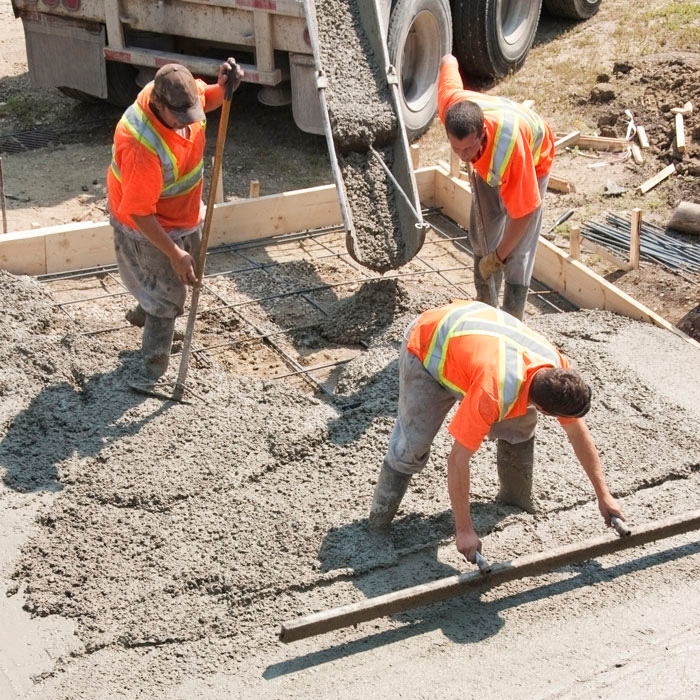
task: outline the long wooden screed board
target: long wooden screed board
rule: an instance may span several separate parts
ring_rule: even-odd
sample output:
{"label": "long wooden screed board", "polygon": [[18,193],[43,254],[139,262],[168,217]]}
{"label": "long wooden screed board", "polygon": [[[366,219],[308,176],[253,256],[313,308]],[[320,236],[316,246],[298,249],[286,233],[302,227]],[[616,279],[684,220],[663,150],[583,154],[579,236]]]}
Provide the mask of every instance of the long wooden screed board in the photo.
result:
{"label": "long wooden screed board", "polygon": [[[210,247],[230,243],[252,240],[341,224],[341,216],[334,185],[317,187],[219,204],[215,208],[210,236]],[[95,223],[83,222],[0,235],[0,267],[14,274],[41,275],[109,265],[115,262],[111,228],[107,221]],[[700,344],[695,341],[650,309],[641,304],[554,245],[540,237],[533,276],[579,307],[610,310],[635,319],[646,321],[669,330],[700,349]],[[450,175],[446,169],[438,166],[418,169],[416,176],[420,199],[424,206],[437,207],[464,229],[468,227],[471,193],[467,183]]]}

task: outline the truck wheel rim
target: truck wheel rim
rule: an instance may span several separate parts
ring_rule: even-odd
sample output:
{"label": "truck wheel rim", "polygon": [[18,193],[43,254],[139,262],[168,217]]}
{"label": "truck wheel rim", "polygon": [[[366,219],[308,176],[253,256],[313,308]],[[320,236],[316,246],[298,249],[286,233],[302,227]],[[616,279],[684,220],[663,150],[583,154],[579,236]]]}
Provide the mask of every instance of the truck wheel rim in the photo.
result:
{"label": "truck wheel rim", "polygon": [[499,15],[500,32],[505,47],[515,48],[523,41],[524,35],[529,33],[529,26],[528,19],[533,3],[519,0],[501,0],[500,4]]}
{"label": "truck wheel rim", "polygon": [[440,32],[434,15],[428,11],[423,11],[418,13],[409,27],[401,56],[401,65],[396,67],[401,77],[402,87],[405,102],[408,109],[414,112],[419,112],[432,99],[440,60]]}

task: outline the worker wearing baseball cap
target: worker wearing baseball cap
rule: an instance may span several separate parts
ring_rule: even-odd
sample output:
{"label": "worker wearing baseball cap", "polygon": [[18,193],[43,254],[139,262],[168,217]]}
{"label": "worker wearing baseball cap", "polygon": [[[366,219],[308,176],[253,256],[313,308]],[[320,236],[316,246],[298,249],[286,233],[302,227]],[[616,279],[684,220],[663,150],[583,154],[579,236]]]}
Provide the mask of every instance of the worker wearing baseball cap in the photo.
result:
{"label": "worker wearing baseball cap", "polygon": [[115,253],[122,281],[138,302],[126,315],[131,324],[143,327],[142,352],[146,372],[152,379],[161,376],[168,367],[176,317],[183,313],[187,286],[195,283],[195,258],[199,249],[204,210],[202,200],[206,113],[222,106],[226,81],[234,80],[234,91],[243,79],[243,72],[234,59],[229,57],[219,68],[217,84],[210,85],[194,77],[185,66],[173,63],[162,66],[151,82],[142,89],[134,103],[124,113],[115,130],[112,159],[107,175],[110,222],[114,230]]}
{"label": "worker wearing baseball cap", "polygon": [[399,359],[399,396],[398,415],[376,486],[368,524],[375,532],[389,528],[413,475],[421,471],[428,461],[432,442],[454,404],[460,402],[448,428],[455,442],[448,458],[448,489],[455,520],[457,550],[473,563],[482,543],[473,528],[470,513],[470,460],[485,438],[498,439],[496,460],[500,485],[499,501],[533,511],[532,490],[535,432],[539,412],[557,417],[596,494],[599,511],[609,526],[612,516],[622,518],[622,511],[608,489],[598,453],[583,417],[591,406],[591,389],[565,356],[545,338],[509,314],[478,301],[459,300],[423,313],[406,331]]}

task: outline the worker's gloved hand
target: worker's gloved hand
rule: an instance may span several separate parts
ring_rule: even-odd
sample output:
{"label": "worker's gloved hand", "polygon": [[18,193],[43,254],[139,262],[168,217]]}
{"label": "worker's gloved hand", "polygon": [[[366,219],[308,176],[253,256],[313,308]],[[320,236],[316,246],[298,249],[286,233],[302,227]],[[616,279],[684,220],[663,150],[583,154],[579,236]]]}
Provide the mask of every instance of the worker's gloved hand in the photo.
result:
{"label": "worker's gloved hand", "polygon": [[504,263],[499,258],[496,249],[484,257],[479,262],[479,271],[484,280],[488,280],[492,275],[503,267]]}
{"label": "worker's gloved hand", "polygon": [[461,531],[456,532],[456,546],[459,552],[465,556],[470,563],[475,563],[476,557],[476,552],[481,550],[482,545],[481,541],[473,529],[469,530]]}
{"label": "worker's gloved hand", "polygon": [[219,68],[218,81],[218,85],[224,88],[229,79],[233,79],[233,91],[237,90],[244,76],[244,71],[237,63],[235,59],[230,56]]}

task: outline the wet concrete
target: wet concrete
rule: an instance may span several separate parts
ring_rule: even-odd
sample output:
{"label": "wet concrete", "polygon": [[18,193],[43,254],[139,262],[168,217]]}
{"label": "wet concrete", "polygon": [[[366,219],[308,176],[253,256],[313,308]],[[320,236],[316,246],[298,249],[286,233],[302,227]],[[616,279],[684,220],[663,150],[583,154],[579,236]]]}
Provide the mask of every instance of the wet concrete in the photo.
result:
{"label": "wet concrete", "polygon": [[[193,405],[172,404],[134,394],[127,385],[137,374],[140,357],[74,334],[36,282],[2,273],[2,434],[0,457],[5,507],[12,508],[13,494],[55,492],[16,563],[9,591],[23,599],[25,609],[37,616],[59,615],[75,622],[82,648],[54,665],[55,676],[45,679],[54,697],[80,697],[70,683],[70,668],[107,651],[115,658],[129,654],[129,677],[148,683],[152,697],[160,697],[164,687],[263,657],[273,648],[277,622],[467,568],[450,545],[453,527],[446,486],[446,459],[451,443],[445,429],[438,435],[427,469],[413,481],[389,538],[376,538],[367,531],[365,518],[396,410],[398,348],[405,326],[421,310],[442,302],[432,293],[423,298],[419,284],[368,285],[354,297],[337,303],[318,332],[339,342],[363,339],[370,348],[346,366],[338,384],[339,402],[326,403],[281,384],[227,375],[215,367],[190,373],[193,387],[202,398]],[[582,312],[533,318],[531,323],[573,358],[594,388],[593,408],[587,420],[600,451],[610,487],[639,520],[673,514],[678,508],[697,507],[700,413],[693,400],[700,378],[696,350],[668,332],[604,312]],[[496,560],[600,534],[602,526],[591,489],[556,422],[545,418],[537,434],[535,481],[538,514],[531,516],[493,502],[497,488],[494,444],[485,444],[475,457],[472,471],[473,517],[489,557]],[[684,382],[655,381],[649,358],[661,357]],[[433,551],[445,542],[439,561]]]}
{"label": "wet concrete", "polygon": [[327,99],[332,131],[352,217],[355,239],[350,248],[352,256],[363,265],[379,273],[397,268],[409,261],[395,200],[395,188],[377,159],[368,149],[373,145],[389,169],[393,167],[394,149],[398,125],[384,71],[373,52],[361,22],[357,2],[340,0],[329,0],[316,5],[322,64],[328,78]]}

